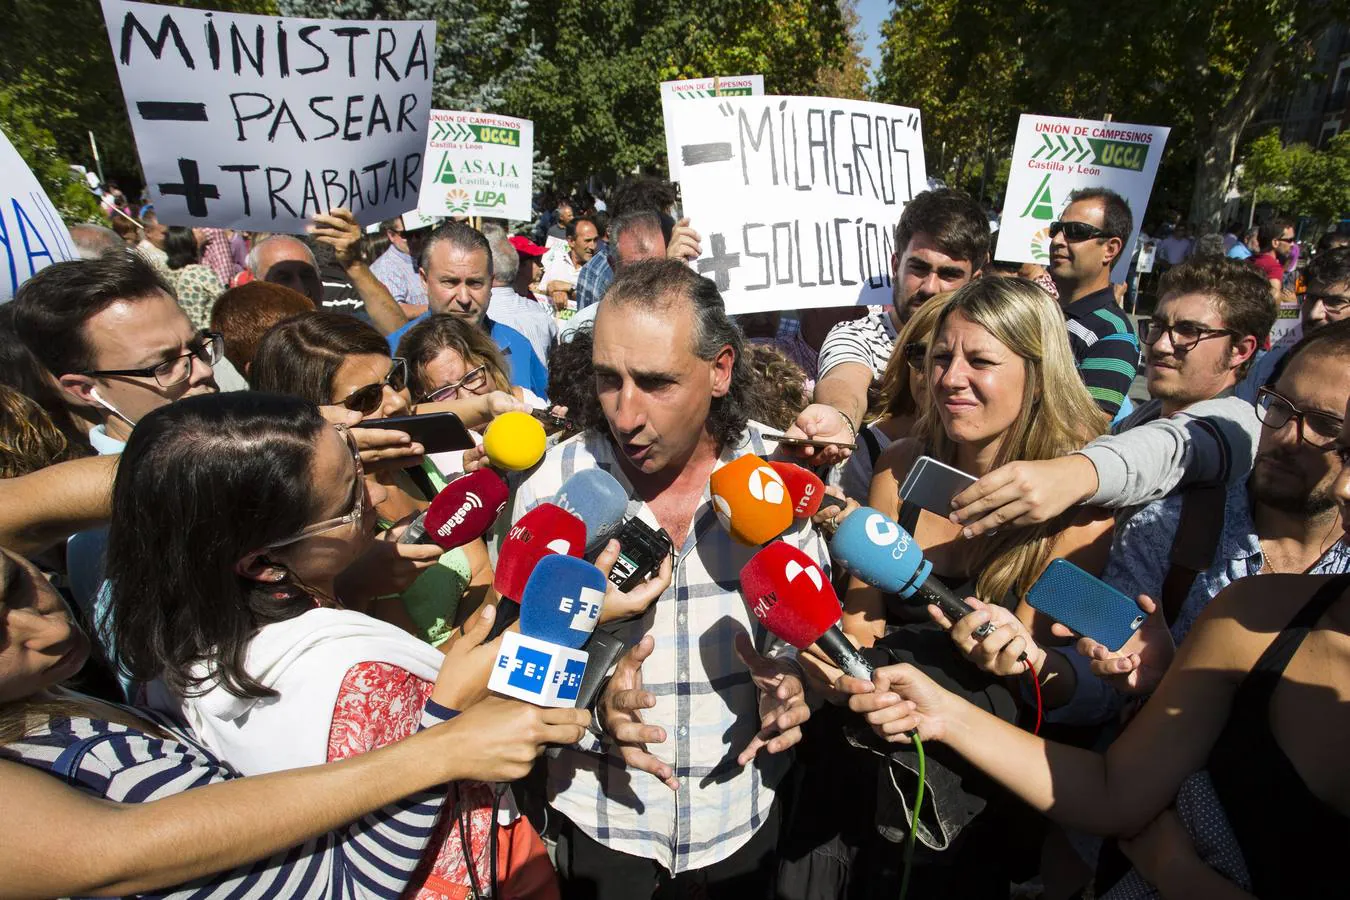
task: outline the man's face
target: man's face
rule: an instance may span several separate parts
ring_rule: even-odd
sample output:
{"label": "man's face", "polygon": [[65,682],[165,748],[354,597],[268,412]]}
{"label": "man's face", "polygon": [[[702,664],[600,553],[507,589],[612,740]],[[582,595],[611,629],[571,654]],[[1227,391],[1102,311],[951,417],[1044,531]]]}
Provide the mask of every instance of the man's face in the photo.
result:
{"label": "man's face", "polygon": [[591,259],[595,252],[598,235],[597,229],[591,222],[583,221],[576,226],[573,237],[569,241],[572,254],[578,266],[583,265]]}
{"label": "man's face", "polygon": [[167,227],[155,220],[151,219],[147,219],[144,224],[143,228],[145,239],[155,247],[162,250],[164,246],[167,233]]}
{"label": "man's face", "polygon": [[630,469],[648,476],[664,471],[672,475],[690,459],[707,432],[705,427],[713,399],[728,393],[735,352],[728,346],[711,362],[694,355],[694,314],[687,303],[676,301],[664,310],[644,310],[629,304],[601,304],[595,323],[593,358],[598,397],[619,452]]}
{"label": "man's face", "polygon": [[[158,291],[148,297],[114,302],[87,321],[83,327],[84,338],[93,351],[90,369],[99,371],[150,368],[188,353],[190,347],[197,347],[198,334],[174,299],[166,293]],[[94,399],[94,393],[134,423],[153,410],[183,398],[218,391],[211,366],[195,356],[182,362],[190,364],[187,377],[177,384],[163,385],[153,376],[108,375],[102,376],[62,375],[61,384],[82,402],[93,406],[104,413],[109,435],[121,438],[130,433],[130,425],[112,414]]]}
{"label": "man's face", "polygon": [[559,220],[559,224],[565,227],[574,219],[575,215],[573,207],[568,203],[561,203],[558,208]]}
{"label": "man's face", "polygon": [[286,238],[274,238],[261,245],[258,256],[258,267],[262,280],[284,286],[307,296],[317,307],[323,303],[323,285],[308,248],[298,240]]}
{"label": "man's face", "polygon": [[[1187,349],[1182,345],[1187,343],[1169,333],[1162,333],[1152,345],[1145,344],[1146,377],[1151,396],[1177,408],[1214,397],[1236,381],[1235,370],[1254,351],[1255,341],[1249,337],[1240,340],[1229,335],[1203,334],[1203,338]],[[1207,294],[1167,294],[1159,303],[1151,320],[1157,324],[1184,328],[1221,329],[1226,327],[1217,303]]]}
{"label": "man's face", "polygon": [[464,249],[445,240],[434,242],[427,256],[427,269],[421,273],[432,313],[454,315],[475,326],[481,323],[488,304],[492,283],[488,253],[478,249]]}
{"label": "man's face", "polygon": [[396,220],[395,227],[390,229],[386,229],[386,234],[390,241],[391,245],[401,252],[407,254],[409,250],[408,242],[405,235],[403,220],[400,218]]}
{"label": "man's face", "polygon": [[[1314,516],[1332,509],[1336,504],[1333,488],[1343,468],[1338,456],[1329,449],[1320,449],[1299,438],[1299,423],[1291,417],[1282,427],[1276,429],[1263,425],[1249,484],[1257,501],[1297,516]],[[1301,426],[1304,435],[1319,444],[1331,444],[1341,429],[1332,425],[1341,419],[1350,397],[1350,370],[1335,355],[1315,352],[1294,357],[1274,386],[1275,392],[1299,410],[1312,416],[1311,423],[1306,418]]]}
{"label": "man's face", "polygon": [[[1092,238],[1071,242],[1062,231],[1051,239],[1049,272],[1056,281],[1073,285],[1090,283],[1101,274],[1120,251],[1121,241],[1117,238]],[[1105,228],[1104,206],[1101,200],[1082,200],[1069,205],[1060,217],[1061,222],[1082,222],[1099,229]]]}
{"label": "man's face", "polygon": [[915,233],[901,255],[893,258],[893,307],[900,324],[907,322],[913,312],[938,293],[957,289],[970,281],[974,274],[971,261],[952,257],[941,251],[927,233]]}
{"label": "man's face", "polygon": [[1343,281],[1327,285],[1323,283],[1310,283],[1300,302],[1300,311],[1303,333],[1307,334],[1324,324],[1350,318],[1350,281]]}
{"label": "man's face", "polygon": [[1291,226],[1286,228],[1281,233],[1279,237],[1275,238],[1272,244],[1272,248],[1278,260],[1282,263],[1287,263],[1291,255],[1291,250],[1294,238],[1294,228]]}

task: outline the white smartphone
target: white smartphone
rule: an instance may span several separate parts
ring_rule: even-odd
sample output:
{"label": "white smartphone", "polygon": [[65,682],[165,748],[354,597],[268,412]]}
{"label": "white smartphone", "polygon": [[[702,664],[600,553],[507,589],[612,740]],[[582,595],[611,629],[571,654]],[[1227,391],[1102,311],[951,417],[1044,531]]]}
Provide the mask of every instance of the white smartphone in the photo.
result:
{"label": "white smartphone", "polygon": [[921,456],[913,465],[900,489],[900,497],[903,502],[916,504],[922,508],[946,518],[952,513],[951,501],[953,497],[978,480],[974,477],[928,456]]}

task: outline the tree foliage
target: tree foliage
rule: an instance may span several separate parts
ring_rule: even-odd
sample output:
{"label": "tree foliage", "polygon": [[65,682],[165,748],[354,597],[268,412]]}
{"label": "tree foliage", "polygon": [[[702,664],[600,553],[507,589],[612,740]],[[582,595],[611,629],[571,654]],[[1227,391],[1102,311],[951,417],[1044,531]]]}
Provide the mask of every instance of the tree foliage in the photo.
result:
{"label": "tree foliage", "polygon": [[1302,142],[1283,147],[1276,128],[1250,142],[1245,152],[1243,166],[1243,182],[1252,189],[1257,202],[1269,202],[1281,213],[1307,216],[1313,221],[1312,230],[1317,233],[1336,224],[1342,214],[1350,210],[1350,131],[1340,134],[1319,151]]}

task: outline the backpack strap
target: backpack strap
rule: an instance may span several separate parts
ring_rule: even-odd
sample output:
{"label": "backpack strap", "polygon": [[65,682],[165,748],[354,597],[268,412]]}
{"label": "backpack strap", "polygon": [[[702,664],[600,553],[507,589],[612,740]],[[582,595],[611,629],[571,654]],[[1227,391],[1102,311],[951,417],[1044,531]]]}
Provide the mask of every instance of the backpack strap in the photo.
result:
{"label": "backpack strap", "polygon": [[79,782],[79,772],[84,756],[97,744],[121,735],[113,734],[102,734],[82,739],[66,747],[52,764],[50,768],[51,773],[73,786],[77,786]]}
{"label": "backpack strap", "polygon": [[1213,565],[1218,549],[1224,522],[1226,491],[1226,484],[1192,487],[1183,492],[1181,514],[1169,559],[1170,565],[1162,586],[1161,604],[1169,627],[1175,622],[1197,576]]}

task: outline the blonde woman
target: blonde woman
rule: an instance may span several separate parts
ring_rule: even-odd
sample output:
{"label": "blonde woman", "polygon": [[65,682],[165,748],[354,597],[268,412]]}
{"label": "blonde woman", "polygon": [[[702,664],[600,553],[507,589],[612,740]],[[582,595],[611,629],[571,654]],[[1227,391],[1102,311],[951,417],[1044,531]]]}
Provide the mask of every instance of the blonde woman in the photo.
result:
{"label": "blonde woman", "polygon": [[535,394],[519,386],[512,386],[503,352],[487,334],[452,315],[441,314],[428,316],[408,329],[400,340],[397,355],[407,360],[409,368],[409,386],[417,403],[439,402],[498,391],[506,392],[533,408],[544,408],[547,404]]}

